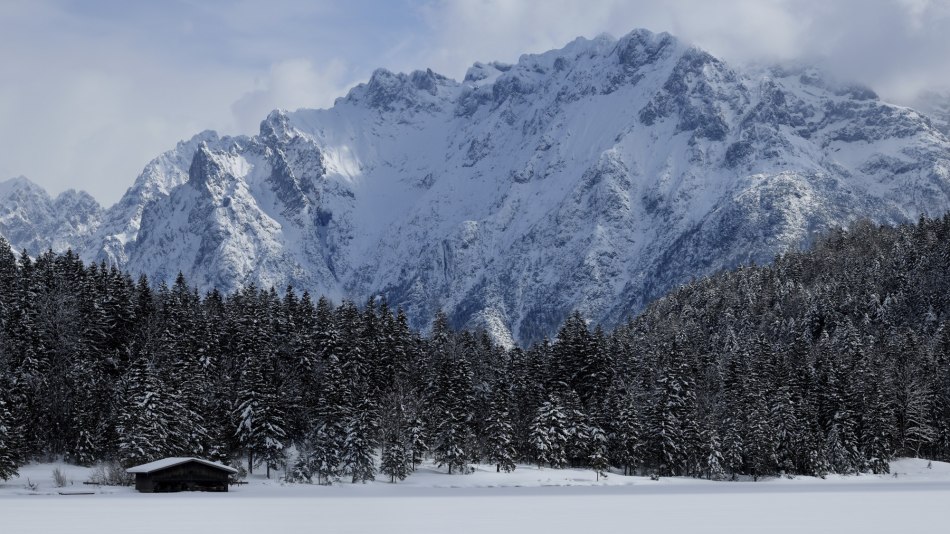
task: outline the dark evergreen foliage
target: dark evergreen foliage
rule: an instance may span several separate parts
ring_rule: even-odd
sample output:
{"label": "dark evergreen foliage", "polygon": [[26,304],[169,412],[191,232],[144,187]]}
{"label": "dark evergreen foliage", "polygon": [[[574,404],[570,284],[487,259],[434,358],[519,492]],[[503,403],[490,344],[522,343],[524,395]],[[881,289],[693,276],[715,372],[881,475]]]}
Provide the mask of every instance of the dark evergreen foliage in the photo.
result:
{"label": "dark evergreen foliage", "polygon": [[810,251],[780,256],[770,267],[746,267],[702,279],[678,289],[614,331],[591,330],[580,313],[569,315],[555,341],[504,351],[483,332],[455,332],[440,312],[427,338],[409,330],[404,314],[373,298],[361,310],[353,303],[312,302],[310,295],[248,287],[228,297],[213,291],[201,297],[180,275],[171,287],[154,285],[103,265],[83,265],[73,253],[16,256],[0,238],[0,478],[9,478],[24,461],[59,457],[85,464],[108,458],[131,464],[173,455],[200,455],[235,463],[246,457],[249,469],[287,467],[289,479],[321,483],[371,480],[379,470],[395,482],[404,478],[427,456],[450,472],[466,472],[473,462],[487,462],[506,472],[522,461],[550,467],[582,466],[598,472],[651,473],[717,478],[887,471],[891,457],[908,455],[950,461],[950,217],[897,227],[879,227],[864,223],[829,234]]}

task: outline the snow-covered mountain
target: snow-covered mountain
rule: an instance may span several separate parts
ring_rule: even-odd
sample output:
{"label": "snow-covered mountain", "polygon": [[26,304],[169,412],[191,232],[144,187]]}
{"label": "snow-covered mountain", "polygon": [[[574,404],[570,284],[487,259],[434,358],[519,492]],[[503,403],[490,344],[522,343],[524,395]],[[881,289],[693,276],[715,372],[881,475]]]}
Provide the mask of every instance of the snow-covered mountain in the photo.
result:
{"label": "snow-covered mountain", "polygon": [[54,199],[41,187],[21,176],[0,183],[0,234],[10,241],[18,251],[25,249],[34,253],[41,252],[51,249],[56,252],[62,252],[83,242],[92,230],[99,226],[103,211],[97,201],[87,193],[70,190],[65,191]]}
{"label": "snow-covered mountain", "polygon": [[[403,75],[380,70],[327,110],[274,111],[262,122],[259,136],[222,139],[208,131],[153,160],[119,204],[107,210],[85,235],[51,238],[74,243],[86,259],[105,259],[157,279],[172,279],[180,269],[199,286],[230,290],[247,283],[305,288],[314,293],[362,300],[378,294],[405,308],[416,327],[426,324],[443,307],[457,326],[486,326],[500,339],[533,340],[550,333],[575,308],[599,323],[614,324],[674,286],[702,274],[749,261],[768,262],[778,252],[803,245],[826,228],[866,216],[881,222],[897,222],[950,210],[950,140],[918,111],[881,102],[870,89],[833,82],[807,67],[740,70],[669,35],[637,30],[621,38],[578,39],[559,50],[521,57],[517,64],[475,64],[460,83],[426,70]],[[28,245],[5,224],[0,230],[19,247]]]}
{"label": "snow-covered mountain", "polygon": [[165,200],[174,189],[188,182],[191,163],[199,146],[217,150],[228,150],[238,142],[244,142],[244,138],[219,137],[215,131],[205,131],[186,141],[179,142],[175,148],[164,153],[148,163],[133,185],[119,201],[105,212],[102,223],[79,248],[85,259],[104,260],[111,264],[126,266],[129,259],[127,248],[136,240],[140,229],[142,216],[146,206],[151,203]]}

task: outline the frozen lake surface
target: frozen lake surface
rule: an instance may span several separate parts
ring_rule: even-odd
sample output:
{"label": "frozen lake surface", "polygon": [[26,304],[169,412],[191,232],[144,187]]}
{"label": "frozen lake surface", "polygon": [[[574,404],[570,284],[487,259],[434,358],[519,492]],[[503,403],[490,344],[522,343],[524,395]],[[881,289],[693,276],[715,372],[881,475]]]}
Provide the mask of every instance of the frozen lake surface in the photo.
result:
{"label": "frozen lake surface", "polygon": [[[596,481],[584,471],[521,468],[513,474],[497,474],[486,469],[470,475],[448,475],[425,469],[398,486],[385,483],[323,487],[288,485],[257,479],[226,494],[138,494],[129,489],[76,485],[53,489],[50,464],[24,467],[19,478],[0,484],[0,512],[4,533],[78,533],[191,532],[265,533],[276,532],[497,533],[520,532],[573,533],[586,531],[613,532],[789,532],[884,533],[901,532],[950,533],[950,464],[902,459],[891,464],[898,476],[872,476],[778,479],[755,482],[712,482],[690,479],[662,479],[657,482],[643,478],[612,475],[605,481]],[[23,487],[28,475],[39,486],[34,492]],[[67,467],[70,477],[85,474],[83,468]],[[62,495],[58,492],[97,491],[92,495]]]}

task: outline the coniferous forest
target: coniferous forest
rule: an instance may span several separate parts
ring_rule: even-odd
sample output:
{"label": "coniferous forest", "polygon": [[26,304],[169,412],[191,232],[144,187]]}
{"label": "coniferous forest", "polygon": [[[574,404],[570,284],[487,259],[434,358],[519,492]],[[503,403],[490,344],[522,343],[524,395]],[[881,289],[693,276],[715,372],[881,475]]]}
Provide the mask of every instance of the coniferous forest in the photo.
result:
{"label": "coniferous forest", "polygon": [[797,474],[887,472],[889,458],[910,455],[950,461],[950,216],[892,228],[863,223],[826,235],[810,251],[785,254],[768,267],[751,266],[705,278],[678,289],[612,332],[590,327],[579,313],[568,316],[555,339],[524,348],[502,349],[483,332],[453,331],[446,316],[437,314],[427,335],[412,331],[404,315],[381,301],[333,303],[293,291],[247,287],[235,294],[197,293],[181,275],[171,287],[100,265],[84,265],[74,254],[15,255],[0,237],[0,478],[8,478],[25,462],[59,457],[83,465],[112,459],[128,466],[168,456],[201,456],[262,471],[286,466],[289,480],[304,482],[366,481],[383,472],[392,482],[406,478],[423,459],[431,459],[450,473],[465,472],[473,462],[490,463],[507,472],[520,463],[632,473],[728,478]]}

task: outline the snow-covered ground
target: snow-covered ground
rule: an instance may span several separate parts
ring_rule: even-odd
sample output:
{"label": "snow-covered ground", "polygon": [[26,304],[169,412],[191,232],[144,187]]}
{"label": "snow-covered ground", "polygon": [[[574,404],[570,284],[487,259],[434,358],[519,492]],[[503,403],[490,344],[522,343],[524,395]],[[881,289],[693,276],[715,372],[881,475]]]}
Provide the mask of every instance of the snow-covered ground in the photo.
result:
{"label": "snow-covered ground", "polygon": [[[60,464],[35,464],[22,468],[20,476],[0,484],[0,531],[5,533],[220,532],[361,532],[414,533],[519,532],[574,533],[585,530],[605,532],[886,532],[950,532],[950,464],[905,458],[892,463],[892,475],[762,480],[758,482],[716,482],[678,478],[651,479],[613,474],[597,482],[590,471],[542,469],[524,466],[509,474],[498,474],[485,465],[468,475],[450,475],[425,467],[402,483],[340,484],[333,486],[286,485],[254,475],[247,485],[233,487],[230,493],[139,494],[130,488],[85,485],[90,469]],[[53,482],[52,469],[59,466],[74,483],[58,489]],[[92,491],[92,495],[60,495]]]}

